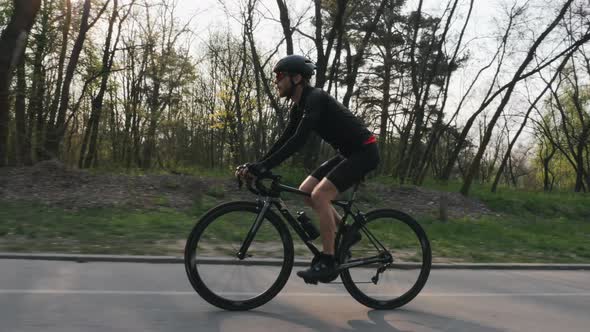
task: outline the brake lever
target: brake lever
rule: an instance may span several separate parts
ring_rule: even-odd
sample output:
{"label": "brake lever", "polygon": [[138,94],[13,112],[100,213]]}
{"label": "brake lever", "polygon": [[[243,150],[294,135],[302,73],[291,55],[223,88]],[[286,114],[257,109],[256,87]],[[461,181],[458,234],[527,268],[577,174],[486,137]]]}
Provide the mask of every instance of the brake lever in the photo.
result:
{"label": "brake lever", "polygon": [[[241,189],[242,189],[243,185],[243,183],[242,179],[240,175],[236,175],[236,179],[238,183],[238,188]],[[237,168],[236,166],[236,171],[239,173],[242,168],[243,170],[243,166],[238,166]]]}

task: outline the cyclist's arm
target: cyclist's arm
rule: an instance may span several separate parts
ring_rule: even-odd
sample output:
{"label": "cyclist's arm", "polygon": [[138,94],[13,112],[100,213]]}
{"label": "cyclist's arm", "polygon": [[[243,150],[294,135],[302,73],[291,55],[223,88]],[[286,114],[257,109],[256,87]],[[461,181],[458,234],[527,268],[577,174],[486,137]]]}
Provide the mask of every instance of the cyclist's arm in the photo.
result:
{"label": "cyclist's arm", "polygon": [[304,144],[315,126],[318,119],[319,112],[305,112],[294,133],[282,146],[267,157],[261,163],[264,168],[269,170],[277,166],[301,148]]}
{"label": "cyclist's arm", "polygon": [[264,155],[260,160],[260,162],[266,159],[273,154],[283,146],[289,138],[289,137],[294,136],[293,135],[296,130],[297,125],[296,123],[296,119],[292,118],[292,116],[291,116],[288,123],[286,128],[284,130],[281,135],[278,139]]}

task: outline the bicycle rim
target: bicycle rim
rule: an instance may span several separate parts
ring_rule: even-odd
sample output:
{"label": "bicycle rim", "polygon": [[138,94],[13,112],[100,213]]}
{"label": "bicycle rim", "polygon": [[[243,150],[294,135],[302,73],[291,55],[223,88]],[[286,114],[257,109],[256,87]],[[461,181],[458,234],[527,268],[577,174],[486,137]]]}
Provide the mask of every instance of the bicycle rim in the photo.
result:
{"label": "bicycle rim", "polygon": [[[342,272],[341,277],[348,292],[359,302],[375,309],[393,309],[404,305],[416,297],[426,283],[431,267],[431,249],[425,233],[418,223],[409,216],[394,210],[377,210],[366,214],[366,221],[360,231],[362,235],[362,240],[351,247],[345,243],[341,256],[341,261],[348,262],[378,256],[390,258],[389,263],[377,263],[366,266],[354,267]],[[357,224],[353,229],[359,229]]]}
{"label": "bicycle rim", "polygon": [[189,237],[185,251],[185,263],[188,276],[195,290],[206,300],[216,306],[230,310],[247,310],[262,305],[274,297],[282,288],[288,279],[293,263],[293,244],[287,229],[277,216],[269,210],[265,216],[249,247],[245,259],[239,259],[237,255],[243,242],[255,221],[259,211],[258,206],[252,202],[238,202],[223,205],[215,208],[202,218]]}

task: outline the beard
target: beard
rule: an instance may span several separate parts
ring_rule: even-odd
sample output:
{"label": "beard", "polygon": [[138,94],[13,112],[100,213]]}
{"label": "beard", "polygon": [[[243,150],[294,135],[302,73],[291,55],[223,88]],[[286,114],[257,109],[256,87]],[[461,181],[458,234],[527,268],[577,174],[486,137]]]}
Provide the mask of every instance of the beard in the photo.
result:
{"label": "beard", "polygon": [[277,87],[277,89],[279,97],[286,97],[288,93],[287,94],[287,90],[288,89],[284,88]]}

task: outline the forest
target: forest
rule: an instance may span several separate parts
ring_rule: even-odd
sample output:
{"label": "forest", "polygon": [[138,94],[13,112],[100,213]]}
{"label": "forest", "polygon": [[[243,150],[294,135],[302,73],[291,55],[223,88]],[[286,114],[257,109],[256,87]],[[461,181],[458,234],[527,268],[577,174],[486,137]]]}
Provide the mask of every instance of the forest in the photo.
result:
{"label": "forest", "polygon": [[[212,13],[206,10],[187,13],[185,0],[1,0],[0,13],[0,166],[27,166],[54,158],[72,167],[179,171],[192,167],[228,170],[261,157],[286,126],[290,103],[277,97],[272,74],[273,64],[287,54],[304,54],[318,65],[312,84],[338,98],[376,134],[383,162],[377,172],[402,184],[422,185],[425,181],[460,181],[460,192],[467,196],[474,183],[483,184],[493,192],[502,186],[548,191],[590,192],[590,49],[590,9],[587,0],[512,0],[485,5],[474,0],[312,0],[219,0],[213,4],[224,12],[217,24],[203,25]],[[315,136],[289,162],[289,166],[311,170],[335,152]]]}

